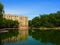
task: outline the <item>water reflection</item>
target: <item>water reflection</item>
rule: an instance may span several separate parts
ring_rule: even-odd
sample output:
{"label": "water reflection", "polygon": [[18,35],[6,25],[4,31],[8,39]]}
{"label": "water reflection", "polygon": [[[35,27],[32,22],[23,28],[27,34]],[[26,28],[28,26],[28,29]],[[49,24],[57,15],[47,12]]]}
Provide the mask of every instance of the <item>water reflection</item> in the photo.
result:
{"label": "water reflection", "polygon": [[[3,44],[8,43],[19,41],[27,40],[28,38],[28,30],[18,30],[18,32],[17,34],[15,30],[15,33],[14,31],[11,33],[4,33],[4,34],[6,38],[2,38],[4,39],[0,38],[3,39],[1,41]],[[3,35],[2,37],[4,37]],[[10,32],[11,32],[11,31],[10,30]],[[9,35],[8,36],[8,34],[9,34]],[[12,35],[12,36],[11,37],[11,35]]]}
{"label": "water reflection", "polygon": [[[9,32],[7,33],[0,34],[0,39],[2,39],[0,40],[0,45],[4,44],[3,45],[15,45],[16,44],[16,45],[20,45],[21,44],[21,45],[36,45],[39,44],[39,45],[60,45],[60,30],[39,30],[37,29],[37,30],[29,30],[29,33],[28,30],[9,30]],[[28,35],[28,33],[30,34]],[[17,44],[16,44],[17,43]]]}
{"label": "water reflection", "polygon": [[1,39],[0,41],[0,45],[3,45]]}
{"label": "water reflection", "polygon": [[42,43],[52,43],[58,45],[59,44],[60,45],[60,30],[32,30],[34,31],[30,30],[29,31],[30,36],[31,36],[35,39],[41,42]]}

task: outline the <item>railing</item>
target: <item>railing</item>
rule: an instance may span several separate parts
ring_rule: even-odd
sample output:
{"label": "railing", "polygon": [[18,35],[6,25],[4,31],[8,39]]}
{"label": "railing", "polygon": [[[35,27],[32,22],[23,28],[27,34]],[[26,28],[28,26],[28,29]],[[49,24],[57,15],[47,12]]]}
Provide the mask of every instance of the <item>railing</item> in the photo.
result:
{"label": "railing", "polygon": [[9,31],[8,30],[2,29],[0,29],[0,33],[4,33]]}
{"label": "railing", "polygon": [[2,28],[4,29],[0,29],[0,33],[3,33],[8,32],[8,29],[19,29],[17,28]]}

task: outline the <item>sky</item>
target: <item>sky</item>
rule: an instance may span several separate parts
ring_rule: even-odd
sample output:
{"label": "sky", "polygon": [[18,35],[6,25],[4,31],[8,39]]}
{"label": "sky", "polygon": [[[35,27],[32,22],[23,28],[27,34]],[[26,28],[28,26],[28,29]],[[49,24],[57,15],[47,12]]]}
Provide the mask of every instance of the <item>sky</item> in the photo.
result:
{"label": "sky", "polygon": [[15,14],[21,16],[27,16],[29,20],[34,18],[35,17],[40,15],[41,14],[45,14],[54,13],[58,11],[60,11],[60,0],[0,0],[0,3],[1,1],[4,6],[5,15],[6,14]]}

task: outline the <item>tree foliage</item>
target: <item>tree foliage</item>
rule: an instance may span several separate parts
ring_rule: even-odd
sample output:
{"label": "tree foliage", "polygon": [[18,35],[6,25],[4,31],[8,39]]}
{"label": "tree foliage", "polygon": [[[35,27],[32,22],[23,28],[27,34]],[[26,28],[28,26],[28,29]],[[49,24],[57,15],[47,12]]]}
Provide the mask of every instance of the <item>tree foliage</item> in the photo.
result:
{"label": "tree foliage", "polygon": [[38,28],[41,27],[60,27],[60,11],[58,11],[55,13],[45,14],[35,17],[31,20],[31,25],[29,23],[29,26],[33,25],[32,27]]}
{"label": "tree foliage", "polygon": [[18,23],[19,25],[18,21],[8,20],[4,18],[3,21],[3,28],[18,28]]}
{"label": "tree foliage", "polygon": [[4,8],[2,3],[0,3],[0,18],[3,18]]}

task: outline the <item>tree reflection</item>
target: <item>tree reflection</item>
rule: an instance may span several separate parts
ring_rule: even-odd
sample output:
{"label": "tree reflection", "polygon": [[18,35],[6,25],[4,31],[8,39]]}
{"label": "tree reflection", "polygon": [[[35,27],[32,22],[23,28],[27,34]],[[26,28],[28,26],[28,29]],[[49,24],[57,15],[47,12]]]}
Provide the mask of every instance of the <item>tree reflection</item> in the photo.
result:
{"label": "tree reflection", "polygon": [[0,45],[3,45],[1,41],[0,39]]}
{"label": "tree reflection", "polygon": [[33,38],[40,41],[44,43],[49,43],[47,42],[55,44],[60,44],[60,30],[33,30],[33,33],[31,30],[30,34],[31,33]]}
{"label": "tree reflection", "polygon": [[4,45],[2,43],[1,36],[0,39],[0,45]]}
{"label": "tree reflection", "polygon": [[2,33],[0,33],[0,38],[1,40],[4,39],[15,36],[17,36],[19,32],[18,31],[17,29],[8,29],[8,32]]}

